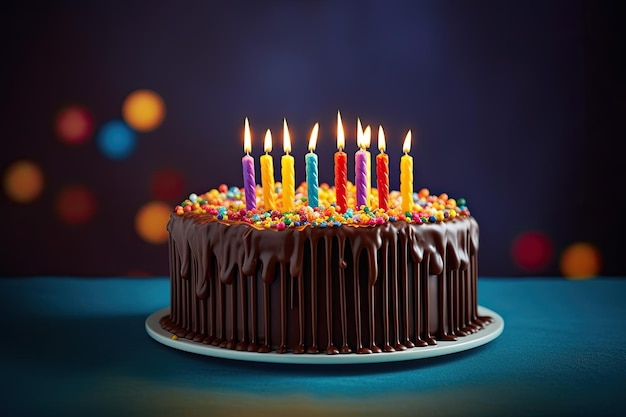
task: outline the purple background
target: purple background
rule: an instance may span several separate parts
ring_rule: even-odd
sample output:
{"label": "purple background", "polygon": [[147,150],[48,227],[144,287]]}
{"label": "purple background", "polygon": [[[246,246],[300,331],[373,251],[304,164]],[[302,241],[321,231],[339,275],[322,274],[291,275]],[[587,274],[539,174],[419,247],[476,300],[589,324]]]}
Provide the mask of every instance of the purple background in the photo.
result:
{"label": "purple background", "polygon": [[[601,2],[560,1],[396,2],[369,1],[271,2],[92,2],[12,3],[2,12],[1,131],[0,171],[21,157],[39,162],[46,176],[46,186],[36,204],[19,205],[0,193],[2,219],[0,275],[125,275],[138,270],[150,275],[167,275],[167,246],[145,243],[134,230],[134,215],[150,199],[149,180],[155,171],[169,166],[184,175],[186,190],[174,204],[193,192],[201,193],[222,183],[241,186],[241,135],[244,117],[249,117],[253,131],[255,156],[260,155],[263,131],[268,127],[278,136],[285,116],[291,129],[297,183],[304,180],[304,155],[309,131],[315,122],[321,122],[318,149],[321,182],[331,182],[336,111],[341,110],[346,130],[350,166],[356,146],[353,132],[357,117],[377,130],[378,123],[385,126],[391,165],[399,164],[402,141],[408,128],[414,132],[415,187],[465,198],[481,226],[480,274],[495,276],[529,275],[512,260],[511,245],[516,237],[529,230],[542,230],[550,239],[556,253],[546,267],[530,273],[540,275],[558,275],[558,252],[579,239],[596,245],[603,257],[602,275],[626,275],[622,257],[624,190],[624,67],[621,63],[624,6]],[[100,153],[93,139],[79,148],[69,148],[54,138],[53,119],[60,108],[71,103],[82,103],[95,117],[96,128],[120,115],[121,102],[130,92],[144,87],[156,91],[164,99],[168,114],[159,129],[138,136],[137,150],[127,159],[112,162]],[[81,227],[67,227],[55,217],[52,201],[63,185],[77,181],[89,185],[98,199],[97,216]],[[399,189],[399,170],[390,170],[391,189]],[[275,145],[275,165],[283,152]]]}

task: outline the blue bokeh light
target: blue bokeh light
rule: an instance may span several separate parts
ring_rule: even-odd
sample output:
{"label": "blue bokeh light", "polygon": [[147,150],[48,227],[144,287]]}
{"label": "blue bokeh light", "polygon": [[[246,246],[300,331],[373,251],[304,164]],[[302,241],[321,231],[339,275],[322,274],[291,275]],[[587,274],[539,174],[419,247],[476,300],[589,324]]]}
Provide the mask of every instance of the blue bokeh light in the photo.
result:
{"label": "blue bokeh light", "polygon": [[104,124],[101,128],[98,134],[97,139],[98,146],[101,152],[108,158],[118,160],[126,158],[130,156],[136,147],[136,134],[126,123],[120,120],[113,120]]}

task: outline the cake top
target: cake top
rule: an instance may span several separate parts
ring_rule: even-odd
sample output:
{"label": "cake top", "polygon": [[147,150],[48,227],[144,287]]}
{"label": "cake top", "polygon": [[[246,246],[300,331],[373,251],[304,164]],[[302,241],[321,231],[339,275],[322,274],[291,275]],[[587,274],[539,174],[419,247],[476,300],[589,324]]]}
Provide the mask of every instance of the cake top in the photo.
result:
{"label": "cake top", "polygon": [[[213,216],[216,220],[234,224],[247,223],[260,228],[282,230],[292,227],[308,226],[313,227],[336,227],[344,225],[361,226],[372,226],[399,221],[416,224],[444,222],[470,215],[465,199],[461,198],[455,200],[444,193],[439,195],[431,195],[429,190],[425,188],[413,194],[413,202],[411,211],[402,211],[400,192],[394,191],[389,192],[389,208],[385,210],[378,208],[377,189],[372,187],[369,201],[371,205],[358,208],[348,208],[341,214],[336,205],[334,187],[321,183],[319,190],[319,205],[314,208],[307,205],[307,187],[305,182],[296,189],[295,200],[295,210],[283,213],[280,209],[265,210],[263,205],[262,188],[257,186],[256,190],[258,205],[256,209],[246,210],[244,191],[240,188],[228,186],[224,184],[203,194],[194,194],[173,209],[174,213],[179,216],[191,214]],[[355,207],[355,186],[348,181],[347,188],[348,207]],[[276,182],[277,207],[282,207],[282,183]]]}

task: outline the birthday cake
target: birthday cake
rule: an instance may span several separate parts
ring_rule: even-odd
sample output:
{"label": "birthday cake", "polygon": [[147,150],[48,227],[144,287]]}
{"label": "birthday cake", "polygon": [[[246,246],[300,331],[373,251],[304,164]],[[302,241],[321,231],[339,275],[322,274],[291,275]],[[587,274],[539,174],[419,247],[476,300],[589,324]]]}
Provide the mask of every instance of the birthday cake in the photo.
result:
{"label": "birthday cake", "polygon": [[389,190],[388,162],[383,129],[379,128],[379,154],[376,158],[376,188],[371,187],[371,157],[368,151],[370,130],[363,131],[359,120],[357,132],[359,149],[355,155],[355,182],[348,182],[342,121],[338,113],[337,150],[335,157],[335,187],[318,184],[317,156],[314,152],[319,126],[314,126],[305,159],[307,180],[296,189],[294,182],[294,163],[286,121],[284,125],[284,155],[281,160],[282,183],[274,183],[270,130],[265,135],[265,155],[260,158],[262,186],[256,185],[248,121],[245,121],[243,169],[244,188],[221,186],[201,195],[193,194],[174,209],[168,222],[171,290],[170,313],[160,320],[161,327],[172,334],[199,343],[250,352],[357,354],[401,351],[435,344],[439,341],[454,341],[484,328],[493,319],[478,315],[477,286],[478,224],[470,214],[465,200],[449,198],[447,194],[433,195],[425,188],[413,194],[412,158],[409,154],[411,131],[406,134],[400,165],[400,192]]}
{"label": "birthday cake", "polygon": [[[405,212],[394,202],[400,199],[397,192],[391,192],[389,208],[338,211],[332,201],[335,188],[321,185],[319,207],[312,208],[300,202],[291,213],[244,209],[241,189],[224,187],[199,195],[193,195],[175,208],[168,223],[171,289],[171,313],[161,319],[161,326],[176,336],[224,348],[258,352],[299,353],[368,353],[387,352],[451,341],[481,330],[492,318],[479,316],[477,310],[477,261],[479,237],[478,224],[470,214],[464,199],[455,200],[444,194],[433,196],[425,188],[419,192],[412,212]],[[304,183],[296,192],[296,198],[307,194]],[[351,201],[354,186],[348,182],[347,195]]]}

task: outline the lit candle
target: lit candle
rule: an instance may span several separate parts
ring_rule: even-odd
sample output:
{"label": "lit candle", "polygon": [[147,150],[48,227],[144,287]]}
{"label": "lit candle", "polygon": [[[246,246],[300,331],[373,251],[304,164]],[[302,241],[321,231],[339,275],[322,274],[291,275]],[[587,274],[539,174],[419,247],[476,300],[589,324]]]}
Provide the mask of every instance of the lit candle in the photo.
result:
{"label": "lit candle", "polygon": [[272,149],[272,138],[270,128],[266,132],[264,143],[264,147],[265,155],[261,156],[260,160],[263,194],[264,207],[266,211],[274,210],[276,209],[275,198],[275,190],[274,175],[273,158],[269,153]]}
{"label": "lit candle", "polygon": [[400,189],[402,202],[401,207],[404,212],[412,211],[413,197],[413,161],[411,156],[409,155],[411,144],[411,131],[409,130],[406,136],[403,146],[403,150],[404,154],[401,158]]}
{"label": "lit candle", "polygon": [[366,193],[367,205],[370,205],[371,191],[371,172],[372,174],[371,163],[372,161],[371,154],[368,150],[371,144],[371,127],[368,125],[363,132],[363,141],[366,157],[366,162],[367,168],[366,166],[367,178],[367,189]]}
{"label": "lit candle", "polygon": [[319,205],[318,176],[318,160],[317,156],[314,152],[317,140],[319,128],[319,124],[316,122],[311,134],[309,144],[309,152],[305,157],[306,175],[306,179],[308,191],[308,206],[315,208]]}
{"label": "lit candle", "polygon": [[378,191],[378,207],[384,210],[388,210],[389,190],[389,180],[388,161],[388,157],[385,153],[386,147],[384,132],[382,126],[379,126],[378,137],[378,147],[380,151],[376,158],[377,185]]}
{"label": "lit candle", "polygon": [[343,149],[345,145],[345,136],[340,114],[338,111],[337,118],[337,145],[338,151],[334,154],[335,170],[335,180],[336,202],[339,213],[345,213],[347,206],[347,156]]}
{"label": "lit candle", "polygon": [[289,154],[291,150],[291,142],[286,121],[284,118],[283,135],[283,146],[285,154],[281,159],[282,189],[282,198],[283,212],[289,212],[294,211],[295,187],[294,157]]}
{"label": "lit candle", "polygon": [[244,189],[244,194],[246,202],[246,210],[252,210],[256,208],[256,187],[255,176],[254,159],[249,155],[251,151],[251,138],[248,118],[245,119],[244,142],[244,152],[247,154],[242,158]]}
{"label": "lit candle", "polygon": [[359,149],[355,155],[355,176],[356,198],[356,208],[358,209],[367,204],[367,155],[364,146],[363,132],[361,128],[360,120],[358,120],[357,131],[357,142]]}

